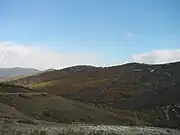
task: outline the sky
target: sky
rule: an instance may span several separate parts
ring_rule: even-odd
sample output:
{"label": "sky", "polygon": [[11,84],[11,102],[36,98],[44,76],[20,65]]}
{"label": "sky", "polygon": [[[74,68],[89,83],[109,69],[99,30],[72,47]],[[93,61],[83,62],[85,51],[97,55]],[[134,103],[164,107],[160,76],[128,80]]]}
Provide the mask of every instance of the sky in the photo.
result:
{"label": "sky", "polygon": [[85,65],[104,66],[117,65],[129,62],[141,62],[150,64],[154,64],[180,61],[180,0],[0,0],[0,67],[24,67],[42,69],[42,70],[50,68],[62,68],[75,65]]}

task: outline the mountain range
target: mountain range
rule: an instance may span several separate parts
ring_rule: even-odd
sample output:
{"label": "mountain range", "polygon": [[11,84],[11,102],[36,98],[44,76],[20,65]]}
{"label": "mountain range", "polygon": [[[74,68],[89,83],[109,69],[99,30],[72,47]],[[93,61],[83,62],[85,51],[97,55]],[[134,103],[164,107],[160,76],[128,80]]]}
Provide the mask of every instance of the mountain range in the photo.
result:
{"label": "mountain range", "polygon": [[0,77],[7,77],[22,76],[22,75],[25,76],[35,74],[41,71],[36,69],[30,68],[25,68],[15,67],[13,68],[0,68]]}

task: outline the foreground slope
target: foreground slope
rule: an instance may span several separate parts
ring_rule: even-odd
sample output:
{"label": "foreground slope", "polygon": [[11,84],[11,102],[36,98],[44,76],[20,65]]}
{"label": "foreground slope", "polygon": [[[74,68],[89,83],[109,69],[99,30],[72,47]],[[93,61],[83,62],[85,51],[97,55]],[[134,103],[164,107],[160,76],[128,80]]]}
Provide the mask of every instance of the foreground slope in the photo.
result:
{"label": "foreground slope", "polygon": [[145,125],[149,125],[171,127],[180,127],[180,97],[179,99],[180,91],[180,62],[175,62],[177,63],[173,63],[158,65],[151,65],[135,63],[131,63],[120,66],[109,67],[105,68],[101,68],[86,66],[79,66],[67,68],[62,70],[58,70],[41,74],[36,76],[20,79],[16,81],[12,82],[18,85],[22,85],[36,89],[38,91],[45,91],[49,93],[62,96],[71,99],[94,104],[98,106],[111,107],[112,109],[117,111],[122,110],[130,111],[137,114],[137,117],[141,119]]}
{"label": "foreground slope", "polygon": [[107,124],[125,124],[128,120],[132,122],[130,115],[125,120],[124,117],[119,117],[119,113],[115,113],[102,108],[98,108],[94,106],[74,101],[65,99],[61,97],[57,96],[50,95],[45,93],[39,93],[27,88],[17,86],[2,84],[0,84],[0,121],[8,121],[24,123],[33,124],[40,123],[44,121],[62,123],[71,123],[76,122],[96,124],[104,123]]}

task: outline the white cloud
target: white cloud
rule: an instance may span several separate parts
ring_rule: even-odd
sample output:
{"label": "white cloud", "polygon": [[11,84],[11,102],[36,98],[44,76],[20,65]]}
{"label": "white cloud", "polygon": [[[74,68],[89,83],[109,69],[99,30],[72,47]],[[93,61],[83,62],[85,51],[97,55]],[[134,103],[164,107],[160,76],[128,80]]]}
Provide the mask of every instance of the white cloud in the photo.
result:
{"label": "white cloud", "polygon": [[64,53],[66,52],[61,53],[57,53],[41,47],[39,46],[32,46],[22,45],[10,43],[0,43],[0,68],[5,67],[5,68],[14,67],[20,67],[35,68],[39,69],[58,68],[62,68],[70,66],[82,64],[89,65],[97,65],[99,61],[99,55],[92,53],[88,52],[70,53]]}
{"label": "white cloud", "polygon": [[133,57],[133,61],[137,62],[141,62],[149,64],[160,64],[172,62],[180,61],[180,49],[177,49],[173,50],[156,50],[151,52],[140,54],[138,54]]}
{"label": "white cloud", "polygon": [[128,40],[132,39],[134,36],[134,34],[130,32],[126,31],[124,34],[124,37]]}
{"label": "white cloud", "polygon": [[[43,69],[53,68],[57,68],[57,69],[75,65],[90,65],[101,66],[118,65],[123,63],[116,61],[108,61],[99,54],[95,53],[87,52],[81,52],[77,53],[69,52],[60,52],[58,53],[51,50],[46,49],[48,48],[43,48],[39,46],[30,46],[11,43],[0,43],[0,68],[18,67],[35,68],[45,70]],[[159,64],[171,62],[180,61],[180,49],[176,49],[174,50],[157,50],[150,52],[134,55],[130,62],[141,62],[149,64]]]}

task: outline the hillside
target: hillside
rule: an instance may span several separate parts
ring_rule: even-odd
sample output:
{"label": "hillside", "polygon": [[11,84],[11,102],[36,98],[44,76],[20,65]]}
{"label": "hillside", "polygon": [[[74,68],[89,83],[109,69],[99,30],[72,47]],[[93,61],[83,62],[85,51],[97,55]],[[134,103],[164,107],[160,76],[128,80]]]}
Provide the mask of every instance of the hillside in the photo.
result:
{"label": "hillside", "polygon": [[11,82],[17,85],[23,85],[37,90],[38,91],[44,91],[55,95],[59,95],[69,99],[80,101],[85,103],[89,103],[93,104],[97,106],[109,107],[117,111],[122,110],[130,111],[137,114],[137,117],[141,119],[148,125],[160,126],[169,127],[180,127],[180,111],[179,109],[180,101],[179,97],[180,93],[180,64],[179,62],[173,63],[158,65],[151,65],[135,63],[131,63],[119,66],[110,67],[102,68],[86,66],[79,66],[67,68],[62,70],[58,70],[45,73],[34,76],[21,79]]}
{"label": "hillside", "polygon": [[0,77],[3,78],[7,78],[5,77],[9,78],[8,77],[23,76],[21,75],[25,76],[35,74],[41,72],[39,70],[31,68],[24,68],[17,67],[13,68],[0,68]]}
{"label": "hillside", "polygon": [[113,112],[102,108],[98,108],[92,105],[90,105],[66,99],[59,96],[55,96],[44,93],[40,93],[33,91],[35,90],[25,88],[20,86],[16,86],[4,84],[0,84],[0,124],[3,120],[4,122],[8,121],[12,123],[16,122],[28,124],[40,124],[46,122],[69,123],[77,122],[93,124],[99,124],[103,123],[108,124],[126,124],[129,120],[129,122],[133,121],[133,115],[129,114],[126,114],[130,116],[126,117],[126,118],[119,115],[123,113],[119,113]]}

